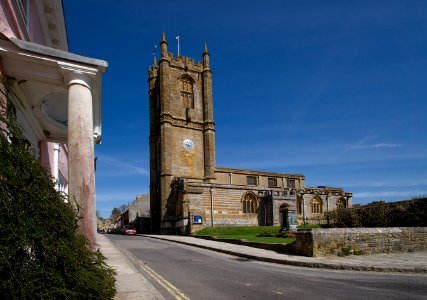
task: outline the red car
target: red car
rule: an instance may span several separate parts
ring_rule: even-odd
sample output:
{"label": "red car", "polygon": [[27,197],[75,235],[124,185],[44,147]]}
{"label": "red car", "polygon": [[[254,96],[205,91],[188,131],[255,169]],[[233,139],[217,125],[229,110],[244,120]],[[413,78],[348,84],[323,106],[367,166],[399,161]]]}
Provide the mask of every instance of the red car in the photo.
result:
{"label": "red car", "polygon": [[123,227],[121,233],[124,235],[136,235],[136,230],[133,226],[127,225]]}

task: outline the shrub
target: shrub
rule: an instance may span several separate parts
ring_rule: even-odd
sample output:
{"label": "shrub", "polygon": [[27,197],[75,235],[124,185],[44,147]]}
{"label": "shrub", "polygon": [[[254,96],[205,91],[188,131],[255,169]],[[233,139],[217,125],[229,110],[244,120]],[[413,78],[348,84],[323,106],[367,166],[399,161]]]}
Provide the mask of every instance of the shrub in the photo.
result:
{"label": "shrub", "polygon": [[74,210],[54,188],[52,180],[47,176],[46,171],[26,150],[25,141],[18,138],[15,130],[14,143],[10,143],[4,134],[0,133],[0,298],[5,299],[112,299],[115,293],[114,282],[114,271],[106,265],[104,256],[99,252],[93,252],[89,250],[87,240],[78,233],[77,217]]}
{"label": "shrub", "polygon": [[405,201],[393,203],[374,203],[358,208],[339,210],[336,213],[335,222],[338,227],[405,227],[409,226],[414,227],[422,227],[427,226],[427,198],[409,201]]}

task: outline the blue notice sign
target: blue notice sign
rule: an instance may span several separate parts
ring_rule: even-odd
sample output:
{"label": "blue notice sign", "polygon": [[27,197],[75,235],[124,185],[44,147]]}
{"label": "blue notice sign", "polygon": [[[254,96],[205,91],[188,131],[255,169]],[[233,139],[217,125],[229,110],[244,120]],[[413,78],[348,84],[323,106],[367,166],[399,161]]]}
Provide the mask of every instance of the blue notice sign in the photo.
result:
{"label": "blue notice sign", "polygon": [[195,216],[197,215],[193,216],[193,223],[196,224],[200,224],[204,223],[202,221],[202,216]]}

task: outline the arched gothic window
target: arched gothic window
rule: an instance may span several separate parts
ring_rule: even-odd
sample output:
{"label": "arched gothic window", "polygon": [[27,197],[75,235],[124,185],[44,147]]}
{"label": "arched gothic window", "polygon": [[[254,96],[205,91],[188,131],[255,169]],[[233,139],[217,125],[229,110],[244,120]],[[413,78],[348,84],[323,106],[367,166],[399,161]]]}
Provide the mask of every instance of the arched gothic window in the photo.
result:
{"label": "arched gothic window", "polygon": [[258,204],[257,197],[252,193],[248,193],[243,196],[242,203],[243,213],[257,213],[258,209]]}
{"label": "arched gothic window", "polygon": [[314,196],[311,202],[311,209],[313,214],[321,214],[323,211],[323,203],[322,199],[318,196]]}
{"label": "arched gothic window", "polygon": [[342,198],[338,199],[336,206],[337,206],[337,209],[342,209],[347,207],[347,203],[345,198],[341,197]]}
{"label": "arched gothic window", "polygon": [[193,84],[193,79],[187,76],[184,76],[180,78],[179,87],[180,85],[180,92],[181,102],[184,106],[185,108],[189,109],[193,109],[194,107],[194,103]]}
{"label": "arched gothic window", "polygon": [[302,214],[303,212],[303,203],[302,198],[298,196],[297,199],[297,214]]}

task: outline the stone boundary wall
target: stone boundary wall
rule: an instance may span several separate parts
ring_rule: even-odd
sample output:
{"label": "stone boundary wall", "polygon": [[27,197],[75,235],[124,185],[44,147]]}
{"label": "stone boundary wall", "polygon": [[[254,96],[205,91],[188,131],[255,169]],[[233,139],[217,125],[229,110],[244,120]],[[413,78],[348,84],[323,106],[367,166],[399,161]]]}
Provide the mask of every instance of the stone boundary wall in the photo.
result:
{"label": "stone boundary wall", "polygon": [[386,253],[406,252],[427,251],[427,227],[397,227],[393,228],[342,228],[320,229],[313,229],[299,230],[295,233],[296,237],[296,241],[290,244],[271,244],[252,242],[236,239],[224,239],[206,236],[194,236],[197,238],[212,240],[229,243],[248,246],[262,249],[275,251],[279,253],[294,254],[311,257],[334,256],[348,254],[359,254],[364,255]]}
{"label": "stone boundary wall", "polygon": [[340,228],[299,230],[296,234],[296,240],[293,251],[297,254],[314,257],[345,254],[373,254],[386,253],[423,251],[427,250],[427,227],[393,227],[389,228]]}

